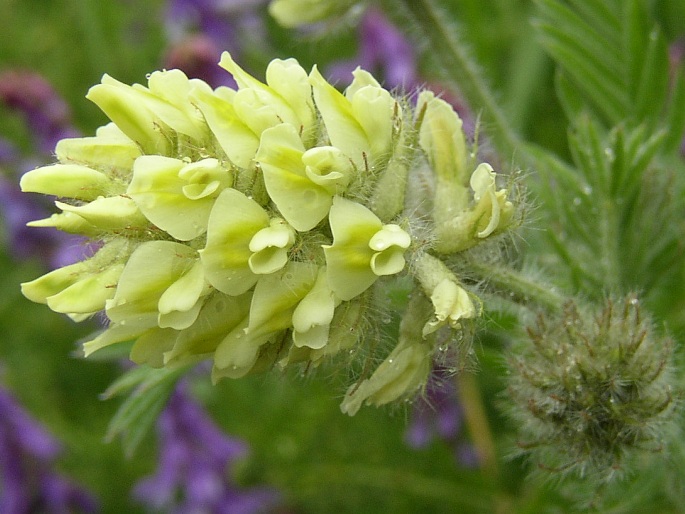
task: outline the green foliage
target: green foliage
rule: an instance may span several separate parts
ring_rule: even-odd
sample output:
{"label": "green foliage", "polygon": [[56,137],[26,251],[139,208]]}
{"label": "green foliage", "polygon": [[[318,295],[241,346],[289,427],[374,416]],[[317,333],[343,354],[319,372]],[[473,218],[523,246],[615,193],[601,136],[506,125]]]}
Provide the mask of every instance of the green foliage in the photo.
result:
{"label": "green foliage", "polygon": [[671,69],[666,41],[646,2],[635,0],[623,2],[608,0],[574,1],[540,0],[535,24],[542,44],[558,64],[557,89],[560,100],[570,120],[569,141],[572,166],[547,152],[536,153],[541,179],[537,185],[551,228],[547,234],[563,282],[573,289],[600,298],[603,291],[624,292],[638,290],[647,295],[654,306],[665,305],[664,297],[672,294],[668,285],[682,280],[677,264],[680,254],[680,236],[682,232],[682,160],[672,158],[682,141],[685,116],[685,83],[681,69]]}
{"label": "green foliage", "polygon": [[106,439],[110,441],[120,437],[125,454],[129,457],[133,456],[138,447],[153,426],[174,388],[179,378],[187,372],[187,368],[169,369],[165,368],[157,369],[144,366],[139,366],[129,370],[114,381],[102,395],[102,399],[110,399],[117,396],[128,395],[119,407],[109,424]]}
{"label": "green foliage", "polygon": [[679,238],[682,231],[681,207],[675,191],[678,181],[672,173],[657,164],[656,156],[665,145],[665,132],[648,135],[644,125],[631,131],[620,125],[608,134],[594,121],[586,116],[579,119],[569,137],[575,167],[548,156],[543,157],[545,175],[539,190],[546,200],[545,206],[549,213],[550,230],[546,233],[562,262],[567,274],[567,282],[574,290],[601,297],[603,291],[628,291],[635,288],[649,294],[666,280],[673,278],[674,265],[679,257]]}
{"label": "green foliage", "polygon": [[646,124],[650,132],[663,126],[669,135],[669,149],[675,149],[683,135],[685,108],[683,100],[683,78],[681,70],[674,71],[675,85],[671,91],[668,48],[662,32],[649,14],[647,4],[642,0],[571,0],[567,2],[556,0],[539,0],[536,26],[542,45],[561,67],[557,82],[558,95],[570,119],[576,119],[586,107],[609,127],[624,121],[634,124]]}

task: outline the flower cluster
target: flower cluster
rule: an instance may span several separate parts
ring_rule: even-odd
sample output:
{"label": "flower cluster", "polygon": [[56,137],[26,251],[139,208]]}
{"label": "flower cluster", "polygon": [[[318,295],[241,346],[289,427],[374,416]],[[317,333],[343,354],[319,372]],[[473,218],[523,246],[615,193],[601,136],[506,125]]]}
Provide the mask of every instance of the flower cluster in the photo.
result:
{"label": "flower cluster", "polygon": [[[299,363],[316,366],[325,358],[359,344],[361,323],[371,314],[371,299],[383,282],[408,271],[418,288],[400,328],[399,343],[370,376],[365,376],[349,390],[342,409],[352,415],[363,402],[383,404],[419,390],[427,380],[437,330],[458,331],[463,320],[477,316],[473,300],[442,258],[504,231],[511,225],[513,208],[505,189],[497,189],[494,170],[487,164],[475,165],[467,149],[460,119],[449,105],[429,92],[420,93],[415,109],[380,86],[370,74],[357,68],[352,84],[341,94],[314,68],[309,74],[293,59],[272,61],[266,71],[266,84],[248,74],[225,52],[219,64],[233,75],[238,88],[213,88],[176,70],[151,73],[147,86],[129,86],[107,76],[86,95],[113,121],[91,137],[61,140],[55,150],[60,163],[30,171],[20,181],[23,191],[55,195],[60,213],[30,224],[85,235],[100,242],[98,251],[89,259],[54,271],[21,286],[26,297],[79,321],[103,310],[110,322],[105,331],[84,345],[86,355],[111,344],[135,339],[131,360],[153,366],[179,366],[212,357],[214,380]],[[433,206],[432,224],[414,223],[404,206],[407,183],[430,168],[435,194],[422,203]]]}

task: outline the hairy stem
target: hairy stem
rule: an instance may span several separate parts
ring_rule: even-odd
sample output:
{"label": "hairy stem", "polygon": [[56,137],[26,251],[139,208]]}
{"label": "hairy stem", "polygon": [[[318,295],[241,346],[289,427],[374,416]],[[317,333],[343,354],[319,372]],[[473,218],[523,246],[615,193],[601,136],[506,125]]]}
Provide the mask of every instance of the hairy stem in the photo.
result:
{"label": "hairy stem", "polygon": [[506,268],[477,259],[469,259],[465,267],[472,274],[485,281],[488,285],[497,289],[500,294],[508,294],[508,299],[524,304],[533,304],[554,311],[561,311],[568,298],[557,292],[548,284],[536,281],[531,277],[510,268]]}

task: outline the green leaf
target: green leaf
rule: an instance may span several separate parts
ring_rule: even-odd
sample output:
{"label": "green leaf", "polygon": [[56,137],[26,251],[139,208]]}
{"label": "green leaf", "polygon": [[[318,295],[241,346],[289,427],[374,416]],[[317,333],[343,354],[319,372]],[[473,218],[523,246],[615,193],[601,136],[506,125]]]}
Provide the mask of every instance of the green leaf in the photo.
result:
{"label": "green leaf", "polygon": [[666,149],[670,151],[678,151],[683,140],[685,132],[685,75],[682,68],[679,68],[674,71],[673,76],[674,80],[671,89],[669,108],[665,123],[665,129],[667,134],[665,145]]}
{"label": "green leaf", "polygon": [[144,366],[139,366],[125,373],[108,387],[101,397],[108,400],[113,397],[128,394],[109,423],[106,440],[111,441],[117,438],[121,438],[124,451],[127,457],[131,457],[150,430],[164,407],[178,380],[186,372],[187,367],[172,369],[163,368],[157,369]]}
{"label": "green leaf", "polygon": [[668,48],[659,28],[653,23],[644,0],[570,0],[566,2],[559,0],[537,0],[538,16],[535,24],[542,45],[563,70],[562,79],[557,79],[557,89],[566,112],[577,116],[582,107],[594,113],[609,127],[628,120],[633,126],[647,123],[651,128],[663,123],[663,116],[669,105],[669,69]]}

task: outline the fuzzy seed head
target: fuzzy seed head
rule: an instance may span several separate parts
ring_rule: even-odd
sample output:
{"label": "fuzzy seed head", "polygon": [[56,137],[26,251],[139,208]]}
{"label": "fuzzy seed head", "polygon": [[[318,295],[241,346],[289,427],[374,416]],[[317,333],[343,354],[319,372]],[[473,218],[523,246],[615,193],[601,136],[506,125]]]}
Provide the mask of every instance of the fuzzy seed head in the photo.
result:
{"label": "fuzzy seed head", "polygon": [[608,300],[600,310],[596,312],[569,302],[562,315],[553,319],[540,315],[536,326],[528,329],[528,337],[519,354],[510,360],[511,376],[508,393],[512,401],[511,414],[522,426],[519,443],[520,452],[528,457],[542,470],[598,479],[608,481],[625,473],[627,460],[640,451],[662,452],[679,394],[672,389],[671,376],[673,349],[671,340],[657,333],[648,317],[643,313],[635,295],[619,301]]}

